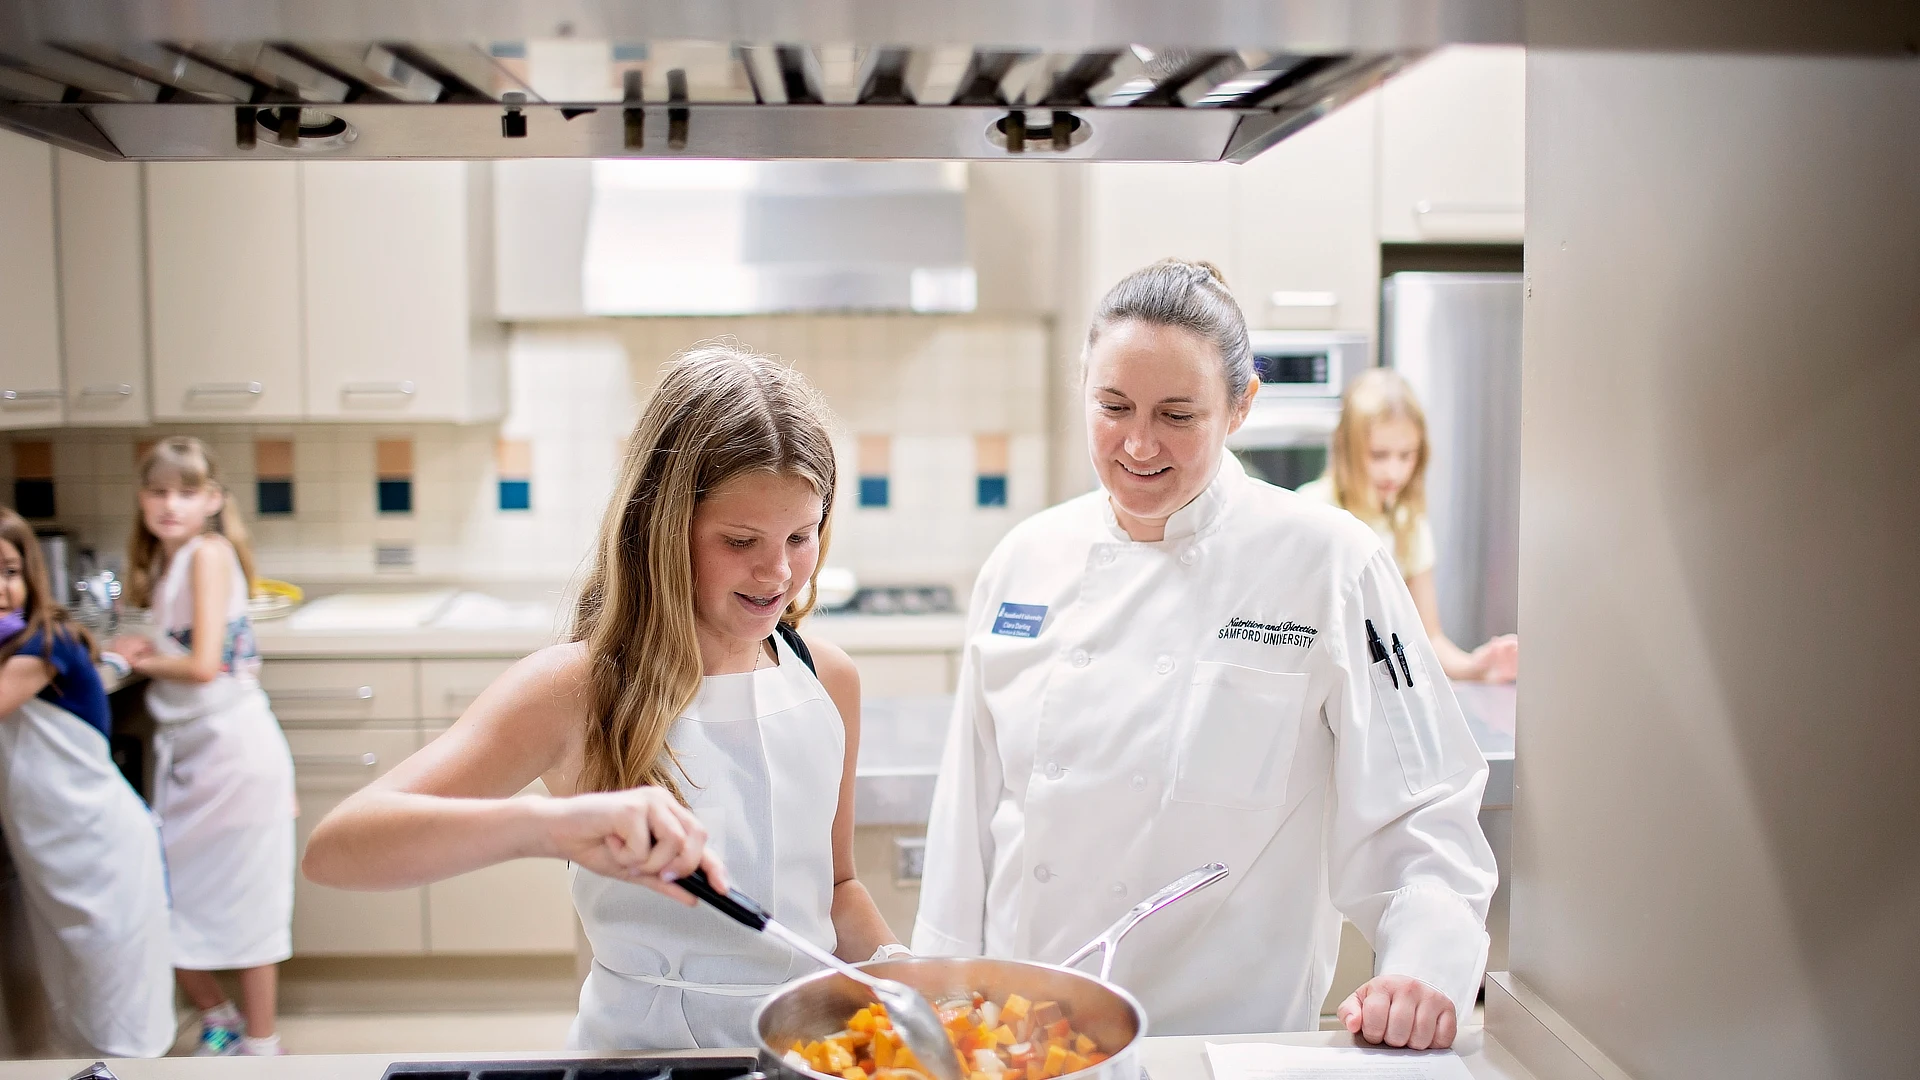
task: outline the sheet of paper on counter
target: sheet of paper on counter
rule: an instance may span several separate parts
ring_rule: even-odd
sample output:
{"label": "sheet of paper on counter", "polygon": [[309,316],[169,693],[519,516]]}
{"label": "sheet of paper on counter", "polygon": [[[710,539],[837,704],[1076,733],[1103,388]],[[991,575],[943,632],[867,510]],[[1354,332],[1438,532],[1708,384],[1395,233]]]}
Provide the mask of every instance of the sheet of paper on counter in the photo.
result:
{"label": "sheet of paper on counter", "polygon": [[1346,1047],[1315,1047],[1260,1043],[1208,1044],[1206,1048],[1214,1080],[1473,1080],[1463,1061],[1453,1051],[1413,1051]]}

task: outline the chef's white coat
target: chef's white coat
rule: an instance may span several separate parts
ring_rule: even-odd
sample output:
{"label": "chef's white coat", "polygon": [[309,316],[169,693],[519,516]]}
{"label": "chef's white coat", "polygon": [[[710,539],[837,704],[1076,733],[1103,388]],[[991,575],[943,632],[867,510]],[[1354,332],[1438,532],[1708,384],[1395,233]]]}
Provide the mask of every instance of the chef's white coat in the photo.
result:
{"label": "chef's white coat", "polygon": [[[1350,515],[1248,477],[1228,454],[1208,489],[1169,520],[1163,542],[1130,542],[1100,491],[1041,512],[1016,527],[988,558],[972,598],[956,705],[932,812],[914,951],[1058,962],[1147,895],[1193,868],[1218,859],[1233,875],[1144,922],[1121,946],[1113,977],[1143,1001],[1155,1035],[1314,1029],[1332,978],[1343,912],[1375,947],[1377,973],[1413,975],[1448,994],[1464,1018],[1472,1007],[1486,956],[1485,912],[1496,883],[1495,863],[1476,818],[1487,773],[1392,558],[1369,528]],[[1369,660],[1364,619],[1388,645],[1397,633],[1413,678],[1411,689]]]}

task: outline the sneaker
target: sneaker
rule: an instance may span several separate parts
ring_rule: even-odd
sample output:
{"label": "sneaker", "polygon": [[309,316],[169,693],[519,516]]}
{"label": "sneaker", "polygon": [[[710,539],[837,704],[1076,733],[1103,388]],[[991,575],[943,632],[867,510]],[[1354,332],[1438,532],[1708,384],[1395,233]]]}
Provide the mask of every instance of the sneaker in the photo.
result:
{"label": "sneaker", "polygon": [[243,1036],[239,1030],[211,1023],[203,1023],[200,1038],[192,1056],[205,1057],[235,1056],[240,1053]]}

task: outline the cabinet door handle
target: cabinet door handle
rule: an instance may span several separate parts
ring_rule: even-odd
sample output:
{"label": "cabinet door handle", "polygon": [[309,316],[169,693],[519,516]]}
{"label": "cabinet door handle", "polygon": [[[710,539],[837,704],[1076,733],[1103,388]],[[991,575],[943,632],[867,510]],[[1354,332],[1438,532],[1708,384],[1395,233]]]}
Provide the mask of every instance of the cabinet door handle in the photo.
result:
{"label": "cabinet door handle", "polygon": [[396,395],[413,396],[416,391],[416,384],[411,379],[394,382],[368,382],[343,384],[340,391],[344,395]]}
{"label": "cabinet door handle", "polygon": [[134,388],[131,384],[123,383],[97,385],[83,387],[79,392],[80,397],[129,397],[134,393]]}
{"label": "cabinet door handle", "polygon": [[369,684],[356,687],[342,688],[289,689],[269,692],[270,700],[291,701],[334,701],[347,700],[370,701],[376,696],[374,690]]}
{"label": "cabinet door handle", "polygon": [[293,762],[296,768],[373,768],[378,766],[378,756],[371,752],[359,754],[329,754],[293,755]]}
{"label": "cabinet door handle", "polygon": [[7,389],[0,389],[0,403],[8,403],[45,400],[57,400],[64,397],[63,390],[57,389],[29,389],[25,390]]}
{"label": "cabinet door handle", "polygon": [[215,383],[201,383],[189,385],[188,392],[189,396],[243,395],[260,396],[263,392],[263,384],[257,381],[247,382]]}

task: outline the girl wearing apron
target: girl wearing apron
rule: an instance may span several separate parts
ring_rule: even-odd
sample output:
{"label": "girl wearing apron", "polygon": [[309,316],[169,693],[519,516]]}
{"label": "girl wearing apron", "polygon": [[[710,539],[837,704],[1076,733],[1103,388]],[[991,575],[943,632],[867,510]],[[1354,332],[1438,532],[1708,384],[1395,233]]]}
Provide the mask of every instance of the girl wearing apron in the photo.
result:
{"label": "girl wearing apron", "polygon": [[[247,610],[251,576],[244,529],[215,474],[209,452],[197,439],[172,436],[150,448],[140,467],[140,520],[128,559],[130,603],[150,608],[153,638],[123,637],[114,646],[151,680],[145,702],[155,721],[153,807],[161,819],[173,897],[174,962],[181,987],[201,1012],[201,1056],[277,1055],[277,964],[290,957],[295,803],[291,754],[257,678],[259,659]],[[214,975],[236,970],[243,992],[244,1022]]]}
{"label": "girl wearing apron", "polygon": [[[753,1010],[770,991],[812,969],[809,961],[695,903],[674,881],[701,868],[724,890],[735,884],[764,903],[775,918],[846,960],[859,961],[903,952],[853,872],[853,769],[858,747],[858,678],[844,652],[821,642],[810,652],[793,628],[813,607],[815,574],[825,549],[836,471],[824,406],[796,371],[733,345],[708,343],[672,361],[637,425],[567,641],[527,657],[483,692],[449,732],[329,813],[311,835],[303,865],[310,880],[337,888],[408,888],[518,857],[562,857],[574,865],[573,897],[594,953],[570,1042],[592,1050],[751,1046]],[[538,780],[554,798],[510,798]]]}
{"label": "girl wearing apron", "polygon": [[0,507],[0,822],[20,885],[56,1056],[158,1057],[173,1043],[172,976],[165,874],[156,822],[114,764],[109,750],[110,714],[88,636],[51,601],[40,550],[30,526],[11,511]]}

